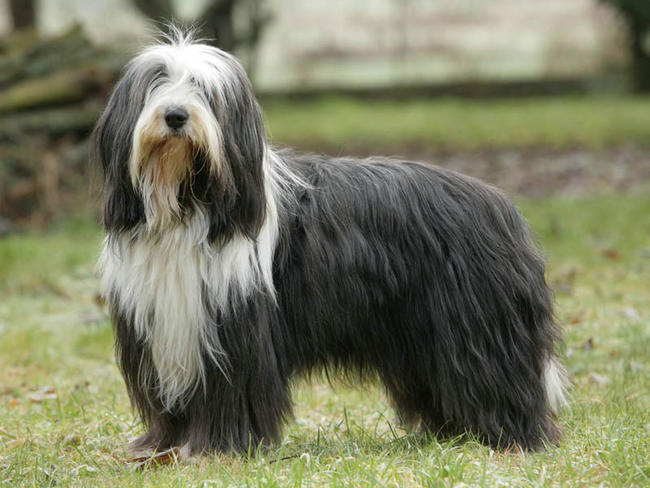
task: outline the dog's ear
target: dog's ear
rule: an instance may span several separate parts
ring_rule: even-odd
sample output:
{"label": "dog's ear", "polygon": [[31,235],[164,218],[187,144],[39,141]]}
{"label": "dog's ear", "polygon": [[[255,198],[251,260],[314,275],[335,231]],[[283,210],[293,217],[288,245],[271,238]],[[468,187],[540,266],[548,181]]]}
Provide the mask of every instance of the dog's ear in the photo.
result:
{"label": "dog's ear", "polygon": [[128,229],[145,220],[144,207],[141,199],[132,185],[129,176],[129,161],[132,149],[133,136],[136,123],[145,101],[146,91],[154,78],[160,75],[161,67],[154,66],[144,71],[129,68],[116,86],[103,113],[99,119],[94,130],[92,159],[102,172],[104,180],[104,209],[103,216],[105,228],[110,231],[120,231]]}
{"label": "dog's ear", "polygon": [[230,168],[237,197],[235,212],[238,230],[250,238],[255,238],[264,220],[266,207],[263,164],[266,140],[261,110],[245,72],[236,60],[231,59],[232,66],[231,73],[233,77],[229,86],[220,87],[226,94],[220,98],[227,101],[220,111],[221,124],[226,162]]}

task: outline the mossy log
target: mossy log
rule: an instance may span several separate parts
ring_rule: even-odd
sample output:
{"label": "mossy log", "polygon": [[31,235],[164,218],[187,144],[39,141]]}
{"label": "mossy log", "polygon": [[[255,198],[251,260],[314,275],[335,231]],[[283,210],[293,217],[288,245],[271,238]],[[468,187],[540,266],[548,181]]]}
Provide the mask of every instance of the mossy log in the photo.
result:
{"label": "mossy log", "polygon": [[87,205],[89,136],[124,61],[124,54],[110,52],[92,45],[79,28],[75,28],[56,38],[40,38],[32,31],[23,31],[0,41],[0,220],[9,221],[15,226],[45,223],[54,215],[78,209],[80,203]]}
{"label": "mossy log", "polygon": [[102,103],[97,100],[73,105],[29,111],[22,113],[10,113],[0,114],[0,142],[16,140],[25,134],[44,133],[52,137],[57,137],[67,135],[76,135],[83,138],[89,134],[102,109]]}
{"label": "mossy log", "polygon": [[100,66],[93,66],[56,72],[39,78],[25,80],[14,84],[0,91],[0,114],[19,111],[36,107],[48,107],[80,102],[102,90],[112,78],[112,73],[105,73]]}

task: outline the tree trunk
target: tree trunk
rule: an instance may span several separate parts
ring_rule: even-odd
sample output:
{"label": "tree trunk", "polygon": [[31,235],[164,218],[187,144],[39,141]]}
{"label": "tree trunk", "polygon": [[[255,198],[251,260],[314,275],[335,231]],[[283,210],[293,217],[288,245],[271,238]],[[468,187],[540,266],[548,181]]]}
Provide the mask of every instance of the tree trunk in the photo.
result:
{"label": "tree trunk", "polygon": [[13,25],[14,30],[20,30],[32,28],[35,24],[35,9],[34,0],[10,0],[10,8]]}
{"label": "tree trunk", "polygon": [[650,33],[650,24],[638,22],[632,22],[631,24],[632,62],[632,71],[634,82],[635,91],[647,93],[650,92],[650,51],[648,48],[646,40]]}
{"label": "tree trunk", "polygon": [[236,1],[234,0],[222,0],[211,3],[201,17],[201,22],[203,25],[203,34],[208,38],[208,42],[226,51],[231,52],[237,47],[237,40],[235,36],[233,21],[233,11]]}

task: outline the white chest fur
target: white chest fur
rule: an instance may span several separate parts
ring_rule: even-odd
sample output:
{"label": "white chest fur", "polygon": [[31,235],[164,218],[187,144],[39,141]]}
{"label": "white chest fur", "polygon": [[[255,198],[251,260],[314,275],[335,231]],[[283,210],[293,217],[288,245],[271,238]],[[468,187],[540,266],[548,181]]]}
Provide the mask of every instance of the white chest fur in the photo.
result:
{"label": "white chest fur", "polygon": [[136,237],[126,235],[107,240],[99,262],[103,294],[113,298],[113,306],[130,318],[137,334],[149,346],[156,373],[141,372],[143,382],[156,381],[164,405],[169,408],[184,401],[201,385],[205,375],[205,359],[213,362],[227,375],[227,361],[219,342],[218,327],[210,310],[219,310],[225,318],[239,301],[258,291],[273,294],[272,271],[272,256],[277,235],[276,214],[272,211],[261,230],[256,243],[239,235],[219,248],[207,243],[207,221],[199,213],[190,221],[154,235],[141,234]]}

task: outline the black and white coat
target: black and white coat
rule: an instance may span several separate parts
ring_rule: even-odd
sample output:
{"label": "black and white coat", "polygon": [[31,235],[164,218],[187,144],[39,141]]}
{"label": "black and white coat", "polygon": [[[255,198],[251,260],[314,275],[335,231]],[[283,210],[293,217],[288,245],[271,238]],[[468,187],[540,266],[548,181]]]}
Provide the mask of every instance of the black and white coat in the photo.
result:
{"label": "black and white coat", "polygon": [[[104,224],[108,234],[100,261],[102,287],[110,305],[115,329],[117,356],[131,398],[149,431],[135,442],[135,448],[154,449],[182,446],[185,455],[211,451],[245,451],[251,446],[280,439],[282,423],[291,416],[290,382],[297,375],[319,368],[380,378],[399,416],[408,424],[443,434],[473,431],[491,445],[537,448],[559,437],[552,418],[563,400],[564,372],[553,350],[559,332],[553,321],[552,297],[544,278],[544,268],[522,216],[498,191],[474,179],[430,165],[380,158],[361,160],[304,155],[275,150],[267,144],[261,113],[244,70],[231,55],[180,36],[145,50],[128,65],[95,129],[96,156],[105,180]],[[181,130],[167,126],[165,112],[178,106],[189,114]]]}

